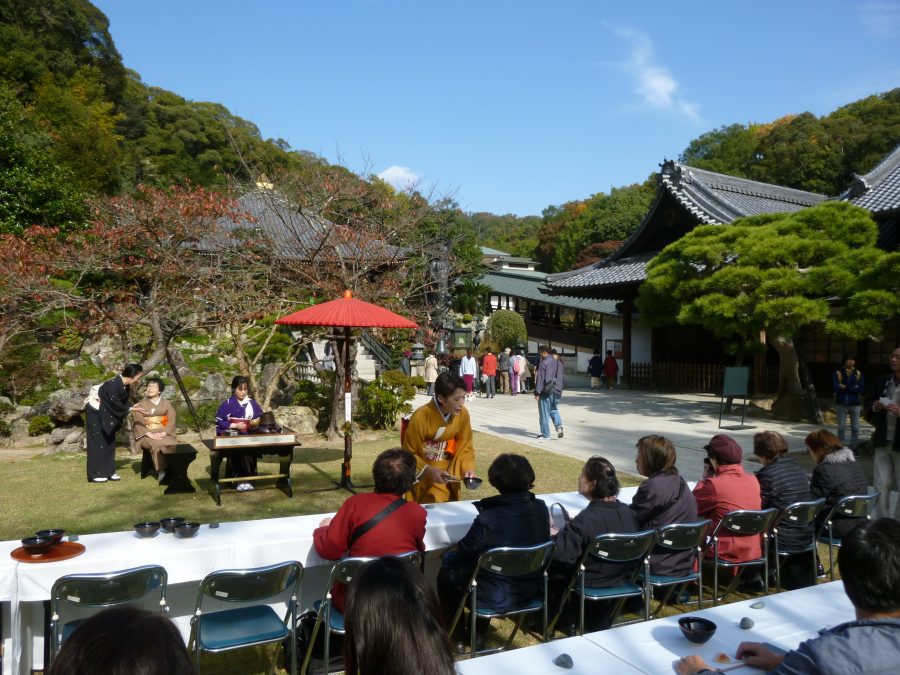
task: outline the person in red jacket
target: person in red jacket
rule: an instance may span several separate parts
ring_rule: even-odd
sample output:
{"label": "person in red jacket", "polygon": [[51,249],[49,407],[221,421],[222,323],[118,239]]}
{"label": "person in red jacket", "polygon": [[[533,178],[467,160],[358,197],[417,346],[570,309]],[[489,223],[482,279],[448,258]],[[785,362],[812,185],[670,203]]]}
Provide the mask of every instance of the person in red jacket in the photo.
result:
{"label": "person in red jacket", "polygon": [[498,364],[497,357],[492,353],[491,349],[487,349],[482,361],[482,367],[481,371],[483,376],[485,376],[485,392],[487,398],[494,398],[496,393],[496,379]]}
{"label": "person in red jacket", "polygon": [[[726,514],[735,510],[761,510],[760,485],[755,475],[746,473],[742,465],[742,450],[738,442],[726,434],[714,435],[705,447],[708,457],[705,470],[705,476],[694,488],[698,517],[711,519],[710,533]],[[760,537],[733,535],[723,530],[719,535],[719,557],[730,562],[741,562],[762,556]],[[712,547],[707,547],[706,552],[707,557],[713,557]]]}
{"label": "person in red jacket", "polygon": [[[373,466],[374,492],[353,495],[345,501],[333,518],[324,518],[313,534],[315,551],[325,560],[338,560],[345,557],[374,557],[400,554],[415,550],[424,552],[426,509],[413,502],[406,502],[402,496],[412,487],[416,473],[416,462],[412,454],[400,448],[386,450],[378,455]],[[343,613],[346,590],[342,583],[331,589],[334,607]],[[390,512],[369,529],[354,534],[368,522],[390,508]]]}

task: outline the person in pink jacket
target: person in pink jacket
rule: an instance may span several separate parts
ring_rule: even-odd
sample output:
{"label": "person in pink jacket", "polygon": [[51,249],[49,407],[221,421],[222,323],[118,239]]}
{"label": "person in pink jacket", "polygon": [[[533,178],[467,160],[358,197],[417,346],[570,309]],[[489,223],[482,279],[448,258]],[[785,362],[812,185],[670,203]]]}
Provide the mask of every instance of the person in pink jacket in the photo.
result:
{"label": "person in pink jacket", "polygon": [[[726,514],[735,510],[761,510],[760,485],[754,474],[746,473],[742,465],[742,450],[738,442],[726,434],[714,435],[705,447],[708,457],[706,461],[705,476],[694,488],[698,517],[711,519],[710,533]],[[719,535],[719,557],[730,562],[740,562],[762,557],[761,538],[754,536],[741,536],[722,531]],[[707,557],[713,557],[712,547],[707,547],[706,552]]]}

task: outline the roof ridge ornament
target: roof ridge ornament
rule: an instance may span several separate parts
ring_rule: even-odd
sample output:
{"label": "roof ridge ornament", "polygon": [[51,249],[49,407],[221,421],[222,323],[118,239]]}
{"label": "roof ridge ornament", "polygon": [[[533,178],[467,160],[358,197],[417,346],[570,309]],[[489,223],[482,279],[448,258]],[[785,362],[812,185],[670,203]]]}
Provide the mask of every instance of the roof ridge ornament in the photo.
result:
{"label": "roof ridge ornament", "polygon": [[667,176],[672,184],[676,187],[680,185],[682,178],[682,166],[673,160],[665,160],[660,165],[660,178]]}
{"label": "roof ridge ornament", "polygon": [[850,199],[864,195],[871,187],[864,176],[854,173],[853,174],[853,178],[848,191]]}

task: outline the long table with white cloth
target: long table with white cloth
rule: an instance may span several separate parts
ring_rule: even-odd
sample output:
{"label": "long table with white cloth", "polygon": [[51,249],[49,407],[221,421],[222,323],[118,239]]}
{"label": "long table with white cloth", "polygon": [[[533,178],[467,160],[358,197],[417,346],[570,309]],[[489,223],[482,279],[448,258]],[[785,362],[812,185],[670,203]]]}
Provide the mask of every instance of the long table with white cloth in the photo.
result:
{"label": "long table with white cloth", "polygon": [[[15,562],[8,554],[20,545],[18,541],[0,542],[0,601],[3,613],[3,674],[24,674],[43,666],[43,602],[49,600],[53,583],[63,575],[78,573],[102,573],[148,564],[160,564],[168,571],[170,615],[186,637],[189,632],[189,622],[199,582],[210,572],[223,569],[256,567],[289,560],[299,560],[305,566],[301,588],[301,604],[305,609],[322,596],[333,563],[318,557],[313,546],[313,532],[328,513],[237,522],[223,522],[216,529],[204,524],[194,539],[180,539],[161,533],[150,539],[139,539],[131,531],[84,535],[79,540],[85,547],[84,553],[68,560],[38,564]],[[470,500],[429,506],[425,539],[426,551],[426,573],[433,573],[438,565],[440,552],[459,541],[468,530],[477,512]],[[576,492],[539,495],[547,504],[561,503],[573,516],[586,506],[587,500]],[[637,488],[621,489],[620,500],[629,504]]]}
{"label": "long table with white cloth", "polygon": [[[545,673],[635,673],[671,675],[679,658],[698,653],[714,668],[722,668],[735,673],[759,673],[763,671],[743,664],[734,657],[741,641],[768,642],[787,651],[796,648],[802,641],[815,637],[820,629],[856,619],[854,610],[844,591],[842,582],[838,581],[720,606],[689,613],[712,620],[718,626],[715,635],[704,645],[693,645],[686,640],[679,629],[676,616],[623,626],[571,638],[460,662],[458,668],[459,675],[541,675]],[[553,663],[564,652],[571,657],[574,666],[568,671]],[[740,629],[740,619],[750,617],[755,622],[751,629]],[[759,602],[764,603],[761,608],[750,607]]]}

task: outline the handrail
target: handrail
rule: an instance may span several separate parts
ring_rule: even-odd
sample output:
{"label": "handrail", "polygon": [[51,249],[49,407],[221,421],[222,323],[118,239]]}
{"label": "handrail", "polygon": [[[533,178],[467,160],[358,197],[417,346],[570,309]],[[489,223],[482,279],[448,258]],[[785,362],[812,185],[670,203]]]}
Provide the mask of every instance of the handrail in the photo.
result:
{"label": "handrail", "polygon": [[365,331],[360,331],[360,342],[369,352],[373,354],[386,370],[395,369],[397,365],[391,353],[387,348],[372,337],[371,334]]}

